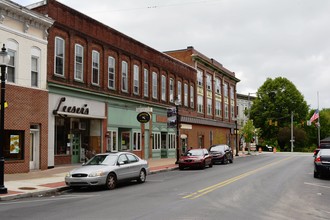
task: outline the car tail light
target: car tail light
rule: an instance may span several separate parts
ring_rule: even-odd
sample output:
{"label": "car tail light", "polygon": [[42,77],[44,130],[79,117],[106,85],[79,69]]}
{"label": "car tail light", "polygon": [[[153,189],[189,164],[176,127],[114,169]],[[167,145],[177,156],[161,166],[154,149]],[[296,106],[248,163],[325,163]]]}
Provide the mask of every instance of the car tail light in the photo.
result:
{"label": "car tail light", "polygon": [[319,157],[318,156],[315,160],[316,163],[320,163],[321,162],[321,158]]}

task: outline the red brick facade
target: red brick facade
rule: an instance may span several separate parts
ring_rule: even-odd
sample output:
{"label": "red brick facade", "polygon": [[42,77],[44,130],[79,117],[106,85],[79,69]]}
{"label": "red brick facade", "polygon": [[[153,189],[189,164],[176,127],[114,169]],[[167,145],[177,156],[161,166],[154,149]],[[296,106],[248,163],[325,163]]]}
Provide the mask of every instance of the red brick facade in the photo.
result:
{"label": "red brick facade", "polygon": [[8,160],[5,161],[5,173],[18,173],[29,172],[30,170],[29,164],[30,160],[30,126],[35,124],[39,125],[40,133],[40,154],[39,152],[40,169],[47,169],[48,153],[48,104],[48,91],[44,91],[39,89],[32,89],[8,84],[6,86],[6,100],[8,103],[8,107],[5,111],[5,130],[24,130],[24,159],[19,161],[13,160],[12,161]]}

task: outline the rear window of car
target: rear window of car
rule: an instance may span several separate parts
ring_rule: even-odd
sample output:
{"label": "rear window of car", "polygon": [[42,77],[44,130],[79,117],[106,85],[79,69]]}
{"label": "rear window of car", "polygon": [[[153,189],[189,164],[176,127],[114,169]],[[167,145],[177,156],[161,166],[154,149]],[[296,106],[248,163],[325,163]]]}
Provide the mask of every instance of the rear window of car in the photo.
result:
{"label": "rear window of car", "polygon": [[210,149],[211,153],[213,151],[221,152],[224,152],[225,150],[225,146],[223,145],[220,145],[216,146],[212,146]]}
{"label": "rear window of car", "polygon": [[321,149],[330,149],[330,143],[321,143],[320,146]]}

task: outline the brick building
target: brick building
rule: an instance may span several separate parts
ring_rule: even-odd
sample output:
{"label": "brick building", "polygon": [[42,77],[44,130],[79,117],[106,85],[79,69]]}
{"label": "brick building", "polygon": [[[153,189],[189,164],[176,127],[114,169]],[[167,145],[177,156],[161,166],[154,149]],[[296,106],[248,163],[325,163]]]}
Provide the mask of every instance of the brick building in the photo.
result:
{"label": "brick building", "polygon": [[186,142],[189,146],[206,147],[216,144],[228,144],[234,150],[238,141],[235,134],[237,115],[237,102],[236,85],[240,80],[235,77],[235,73],[230,71],[217,61],[206,56],[192,47],[188,47],[186,49],[164,52],[167,54],[195,68],[197,72],[197,81],[196,90],[197,107],[196,112],[192,115],[184,114],[181,118],[181,122],[193,125],[191,126],[186,126],[190,129],[182,129],[181,133],[187,138]]}
{"label": "brick building", "polygon": [[[55,21],[49,31],[48,42],[48,63],[47,72],[49,95],[48,123],[49,127],[48,150],[49,154],[47,166],[51,167],[59,164],[83,162],[89,152],[121,151],[125,150],[132,151],[143,158],[176,157],[176,130],[167,126],[167,109],[173,105],[177,96],[181,102],[180,114],[196,116],[196,69],[182,62],[143,44],[69,7],[54,0],[47,0],[28,7],[43,14],[46,14]],[[137,121],[137,115],[139,111],[147,112],[151,117],[150,121],[144,124]]]}
{"label": "brick building", "polygon": [[5,110],[5,126],[4,143],[1,143],[4,151],[5,163],[5,173],[15,173],[28,172],[35,169],[47,169],[48,165],[48,147],[47,143],[48,137],[48,94],[46,80],[46,59],[45,54],[47,54],[47,29],[54,23],[51,19],[40,14],[29,10],[13,2],[5,0],[0,0],[0,44],[5,46],[10,57],[10,61],[7,67],[5,99],[9,106]]}

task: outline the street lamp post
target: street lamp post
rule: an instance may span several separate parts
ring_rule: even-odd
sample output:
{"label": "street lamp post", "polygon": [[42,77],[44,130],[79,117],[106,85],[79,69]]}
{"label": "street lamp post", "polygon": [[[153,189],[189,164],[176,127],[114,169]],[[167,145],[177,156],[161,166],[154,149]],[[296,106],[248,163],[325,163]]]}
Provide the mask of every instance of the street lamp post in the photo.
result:
{"label": "street lamp post", "polygon": [[238,151],[239,151],[238,146],[238,142],[237,144],[238,140],[238,120],[236,117],[235,124],[235,131],[236,139],[235,144],[236,148],[236,152],[235,156],[239,156]]}
{"label": "street lamp post", "polygon": [[6,68],[10,60],[10,57],[7,52],[4,44],[3,43],[3,47],[0,53],[0,57],[1,75],[1,107],[0,105],[1,111],[1,116],[0,137],[0,194],[5,194],[7,193],[7,189],[4,185],[4,134],[5,128],[4,130],[5,104],[5,88],[6,72]]}
{"label": "street lamp post", "polygon": [[175,100],[176,112],[176,152],[177,152],[176,156],[177,162],[179,161],[180,153],[180,148],[179,150],[180,144],[180,139],[179,134],[180,136],[179,127],[179,107],[180,103],[179,99],[177,99]]}

